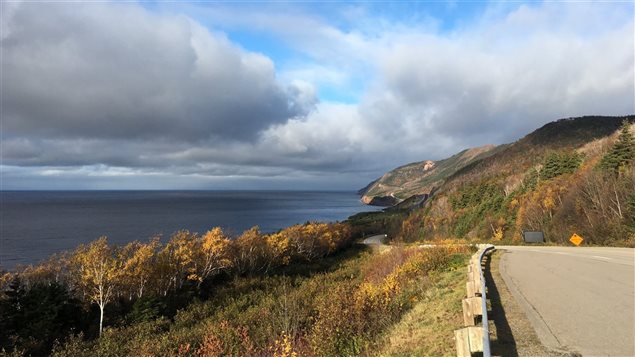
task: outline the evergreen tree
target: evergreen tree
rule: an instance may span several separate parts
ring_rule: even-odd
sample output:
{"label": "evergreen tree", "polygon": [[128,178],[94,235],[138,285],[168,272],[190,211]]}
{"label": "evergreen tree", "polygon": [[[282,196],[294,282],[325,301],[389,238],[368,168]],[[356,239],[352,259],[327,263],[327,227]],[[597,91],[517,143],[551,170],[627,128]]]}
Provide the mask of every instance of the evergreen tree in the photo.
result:
{"label": "evergreen tree", "polygon": [[0,300],[0,350],[5,349],[9,351],[13,350],[15,341],[19,337],[18,333],[22,326],[24,318],[24,298],[26,294],[26,291],[19,277],[15,277],[11,282],[7,291],[4,292],[4,298]]}
{"label": "evergreen tree", "polygon": [[79,301],[71,297],[65,286],[56,283],[46,284],[38,283],[27,290],[19,278],[15,278],[11,283],[8,290],[4,293],[6,297],[0,300],[0,350],[12,351],[16,348],[24,351],[26,355],[46,355],[56,339],[62,341],[69,332],[82,326],[82,316],[83,312]]}
{"label": "evergreen tree", "polygon": [[556,152],[548,155],[544,162],[542,170],[540,172],[540,178],[546,180],[568,173],[573,173],[579,166],[582,159],[580,155],[574,152],[569,153],[565,152]]}
{"label": "evergreen tree", "polygon": [[635,158],[635,140],[629,129],[631,128],[628,120],[624,120],[620,132],[619,138],[610,150],[602,159],[600,163],[600,167],[611,172],[618,174],[622,168],[633,162]]}

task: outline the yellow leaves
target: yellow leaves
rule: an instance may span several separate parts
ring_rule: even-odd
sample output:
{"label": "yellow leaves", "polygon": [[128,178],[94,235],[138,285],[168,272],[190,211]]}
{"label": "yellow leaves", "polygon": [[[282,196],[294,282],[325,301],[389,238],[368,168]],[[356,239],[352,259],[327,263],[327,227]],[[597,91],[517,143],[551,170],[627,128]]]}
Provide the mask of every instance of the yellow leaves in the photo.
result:
{"label": "yellow leaves", "polygon": [[94,292],[93,299],[103,299],[103,293],[99,290],[106,285],[113,285],[121,274],[122,263],[117,259],[115,249],[108,245],[107,237],[103,236],[87,245],[82,245],[74,252],[73,259],[79,271],[78,277],[81,285]]}
{"label": "yellow leaves", "polygon": [[187,275],[187,280],[193,281],[197,281],[201,282],[203,280],[202,277],[194,273]]}
{"label": "yellow leaves", "polygon": [[237,238],[236,241],[238,244],[247,246],[251,245],[255,247],[262,243],[261,236],[262,236],[260,232],[259,227],[255,226],[243,232],[242,235]]}
{"label": "yellow leaves", "polygon": [[218,226],[205,234],[201,239],[201,249],[204,261],[204,269],[203,278],[207,277],[213,271],[215,271],[229,267],[231,263],[230,256],[229,258],[231,241]]}
{"label": "yellow leaves", "polygon": [[[58,255],[39,265],[26,268],[21,274],[28,285],[29,281],[67,281],[73,288],[77,287],[80,294],[85,300],[104,304],[114,296],[130,299],[142,297],[144,293],[168,294],[171,289],[178,289],[188,280],[200,283],[224,270],[233,269],[234,273],[253,273],[266,271],[270,268],[289,264],[295,259],[311,260],[334,252],[351,242],[351,230],[347,224],[309,223],[290,227],[274,234],[262,234],[256,226],[248,230],[232,241],[219,227],[213,228],[201,235],[184,230],[174,233],[166,244],[161,244],[158,237],[144,243],[138,241],[130,242],[122,247],[110,246],[106,237],[102,237],[88,244],[79,246],[75,251],[66,255]],[[2,275],[1,285],[10,278]]]}
{"label": "yellow leaves", "polygon": [[136,241],[129,243],[121,250],[120,257],[123,261],[123,269],[129,274],[134,275],[145,274],[151,267],[151,263],[159,245],[158,238],[155,238],[146,244]]}
{"label": "yellow leaves", "polygon": [[289,254],[290,242],[288,238],[285,234],[281,233],[276,233],[274,234],[268,235],[265,239],[270,252],[271,258],[277,263],[282,265],[286,265],[290,263],[291,259]]}
{"label": "yellow leaves", "polygon": [[162,262],[165,271],[176,283],[176,287],[180,287],[183,281],[182,279],[188,276],[194,274],[198,274],[199,258],[200,251],[199,246],[199,238],[197,234],[184,230],[180,230],[172,235],[170,240],[160,252],[159,257]]}
{"label": "yellow leaves", "polygon": [[292,339],[288,334],[284,333],[281,338],[275,340],[274,345],[272,349],[273,357],[297,357],[298,355],[293,349]]}
{"label": "yellow leaves", "polygon": [[497,241],[498,241],[502,240],[504,235],[502,226],[495,229],[495,230],[493,233],[492,240]]}
{"label": "yellow leaves", "polygon": [[544,198],[542,202],[543,207],[548,210],[553,210],[551,209],[555,208],[555,201],[553,197],[552,196],[548,196]]}
{"label": "yellow leaves", "polygon": [[16,275],[10,272],[0,272],[0,291],[6,291],[7,288]]}
{"label": "yellow leaves", "polygon": [[202,249],[205,254],[212,254],[216,252],[224,252],[228,249],[230,242],[228,238],[224,234],[220,227],[216,227],[206,233],[202,238]]}
{"label": "yellow leaves", "polygon": [[101,311],[99,331],[101,337],[104,310],[106,306],[112,298],[118,284],[122,275],[122,263],[118,256],[118,250],[108,245],[107,238],[104,236],[86,245],[81,245],[74,253],[72,259],[74,267],[76,271],[73,275],[78,281],[78,285],[83,292],[85,297],[89,300],[99,305]]}
{"label": "yellow leaves", "polygon": [[193,234],[186,230],[181,230],[172,235],[172,236],[165,249],[170,249],[173,257],[181,266],[186,267],[186,270],[190,270],[195,260],[196,248],[196,234]]}
{"label": "yellow leaves", "polygon": [[[276,257],[280,258],[284,261],[290,261],[291,255],[303,258],[310,261],[316,258],[325,256],[334,252],[342,247],[345,243],[349,242],[351,235],[350,227],[348,225],[339,223],[332,224],[311,222],[305,224],[288,227],[277,233],[267,237],[267,241],[268,245]],[[280,252],[286,252],[286,254],[280,254]]]}
{"label": "yellow leaves", "polygon": [[392,297],[398,293],[400,289],[400,285],[399,283],[398,276],[399,272],[397,271],[387,277],[383,283],[381,287],[381,291],[383,295],[384,300],[384,304],[390,304]]}
{"label": "yellow leaves", "polygon": [[122,275],[120,283],[124,285],[124,290],[127,290],[127,295],[130,300],[134,296],[139,298],[143,296],[147,284],[156,269],[157,257],[157,252],[160,245],[158,236],[152,239],[147,243],[143,243],[136,241],[129,243],[120,250],[118,258],[122,263]]}
{"label": "yellow leaves", "polygon": [[519,203],[518,199],[514,198],[510,201],[509,205],[511,209],[512,209],[516,208],[519,204]]}

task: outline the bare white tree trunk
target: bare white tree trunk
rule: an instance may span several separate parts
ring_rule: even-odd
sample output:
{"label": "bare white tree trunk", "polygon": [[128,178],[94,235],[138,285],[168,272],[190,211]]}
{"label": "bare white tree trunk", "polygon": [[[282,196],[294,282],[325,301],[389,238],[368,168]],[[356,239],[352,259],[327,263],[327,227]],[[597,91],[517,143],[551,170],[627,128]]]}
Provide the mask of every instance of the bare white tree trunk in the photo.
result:
{"label": "bare white tree trunk", "polygon": [[621,219],[623,219],[624,218],[622,213],[620,199],[619,201],[619,196],[617,190],[616,184],[614,184],[614,190],[616,201],[615,201],[617,208],[618,217]]}
{"label": "bare white tree trunk", "polygon": [[99,332],[99,337],[101,337],[103,329],[103,325],[104,309],[105,306],[103,304],[99,304],[100,310],[100,315]]}

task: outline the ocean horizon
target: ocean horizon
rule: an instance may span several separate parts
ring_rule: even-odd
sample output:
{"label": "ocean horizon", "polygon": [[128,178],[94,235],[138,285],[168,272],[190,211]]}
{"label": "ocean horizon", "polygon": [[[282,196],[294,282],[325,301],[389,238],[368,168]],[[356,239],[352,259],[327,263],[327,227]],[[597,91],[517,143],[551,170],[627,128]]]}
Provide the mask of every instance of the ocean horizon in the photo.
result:
{"label": "ocean horizon", "polygon": [[79,245],[107,235],[110,244],[124,244],[134,240],[145,241],[159,235],[162,241],[167,241],[172,233],[182,229],[202,233],[214,227],[220,227],[230,235],[234,236],[251,227],[258,226],[264,233],[271,233],[291,225],[312,221],[334,222],[341,221],[358,212],[378,210],[361,202],[355,191],[248,190],[5,190],[0,192],[0,269],[13,270],[19,265],[36,264],[53,254],[73,249]]}

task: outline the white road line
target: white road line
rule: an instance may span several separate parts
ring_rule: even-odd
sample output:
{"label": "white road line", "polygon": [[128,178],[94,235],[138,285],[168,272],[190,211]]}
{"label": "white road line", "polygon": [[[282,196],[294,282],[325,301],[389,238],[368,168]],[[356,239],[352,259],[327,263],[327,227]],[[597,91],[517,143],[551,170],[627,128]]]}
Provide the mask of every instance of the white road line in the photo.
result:
{"label": "white road line", "polygon": [[598,259],[607,260],[614,260],[611,258],[609,258],[601,256],[592,255],[591,257]]}
{"label": "white road line", "polygon": [[538,253],[556,254],[561,255],[591,259],[597,259],[605,261],[611,261],[615,259],[611,258],[610,258],[602,256],[592,255],[581,254],[577,254],[565,252],[553,252],[541,250],[525,250],[528,251]]}

